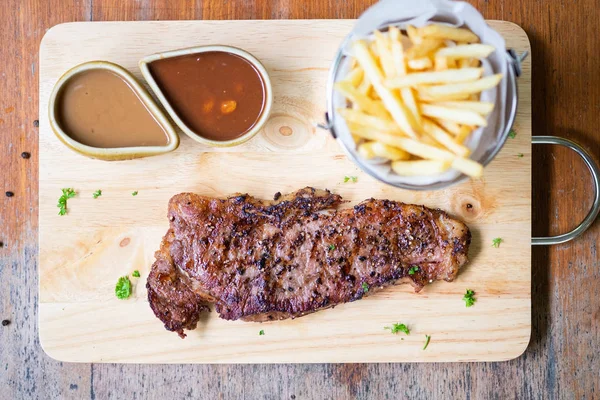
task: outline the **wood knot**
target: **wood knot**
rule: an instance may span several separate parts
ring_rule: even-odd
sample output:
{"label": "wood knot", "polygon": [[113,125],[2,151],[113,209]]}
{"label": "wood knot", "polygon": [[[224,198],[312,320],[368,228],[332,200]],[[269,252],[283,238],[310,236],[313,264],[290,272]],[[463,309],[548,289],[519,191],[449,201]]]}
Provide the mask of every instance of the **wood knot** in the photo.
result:
{"label": "wood knot", "polygon": [[126,247],[130,242],[130,238],[127,237],[122,240],[121,241],[119,245],[121,246],[119,247]]}
{"label": "wood knot", "polygon": [[301,115],[277,113],[271,115],[270,119],[262,130],[262,134],[268,143],[269,147],[274,150],[285,149],[296,149],[301,148],[311,141],[313,129],[308,121]]}
{"label": "wood knot", "polygon": [[477,219],[483,215],[484,211],[480,201],[477,197],[471,194],[465,194],[455,199],[453,206],[454,213],[458,216],[467,221],[473,221]]}
{"label": "wood knot", "polygon": [[279,133],[284,136],[289,136],[293,134],[293,130],[291,127],[287,126],[281,126],[279,129]]}

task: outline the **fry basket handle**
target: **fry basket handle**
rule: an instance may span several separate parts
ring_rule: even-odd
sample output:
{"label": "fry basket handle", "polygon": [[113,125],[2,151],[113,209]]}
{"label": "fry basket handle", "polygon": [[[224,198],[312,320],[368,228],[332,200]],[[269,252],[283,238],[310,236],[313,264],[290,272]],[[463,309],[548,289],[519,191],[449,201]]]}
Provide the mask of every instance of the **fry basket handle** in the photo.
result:
{"label": "fry basket handle", "polygon": [[569,232],[555,236],[547,237],[532,237],[532,245],[550,245],[561,244],[572,240],[578,237],[590,227],[600,212],[600,169],[591,156],[580,146],[572,141],[563,138],[552,136],[532,136],[532,144],[552,144],[566,147],[576,152],[584,161],[590,172],[594,186],[594,200],[591,208],[588,214],[582,222],[575,228]]}

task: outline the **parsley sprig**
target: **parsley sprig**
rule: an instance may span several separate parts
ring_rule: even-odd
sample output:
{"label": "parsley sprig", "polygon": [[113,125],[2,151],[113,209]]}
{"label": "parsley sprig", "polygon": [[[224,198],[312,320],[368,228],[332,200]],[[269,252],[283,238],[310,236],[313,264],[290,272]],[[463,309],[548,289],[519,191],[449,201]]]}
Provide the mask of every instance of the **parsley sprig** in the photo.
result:
{"label": "parsley sprig", "polygon": [[94,199],[96,199],[102,195],[102,190],[97,190],[92,194]]}
{"label": "parsley sprig", "polygon": [[512,139],[514,139],[516,137],[517,133],[512,129],[510,129],[508,136]]}
{"label": "parsley sprig", "polygon": [[260,336],[266,335],[265,334],[264,330],[260,330],[259,333]]}
{"label": "parsley sprig", "polygon": [[396,334],[399,332],[403,332],[408,335],[410,334],[410,331],[408,327],[404,324],[398,323],[394,323],[392,327],[384,327],[384,329],[390,330],[392,334]]}
{"label": "parsley sprig", "polygon": [[419,267],[415,265],[414,265],[412,266],[411,266],[408,272],[409,275],[414,275],[418,270],[419,272]]}
{"label": "parsley sprig", "polygon": [[463,298],[463,301],[465,301],[466,307],[470,307],[473,306],[476,301],[476,298],[474,297],[475,293],[473,290],[469,289],[467,289],[465,294]]}
{"label": "parsley sprig", "polygon": [[126,299],[131,296],[132,290],[132,285],[130,280],[128,276],[124,276],[119,278],[117,283],[115,287],[115,294],[117,298],[122,299]]}
{"label": "parsley sprig", "polygon": [[73,188],[64,188],[60,190],[62,190],[62,194],[58,200],[57,208],[58,206],[59,210],[59,211],[58,215],[63,216],[68,213],[67,212],[67,203],[68,199],[75,197],[76,193]]}
{"label": "parsley sprig", "polygon": [[344,179],[344,183],[351,181],[354,183],[356,183],[358,179],[358,177],[356,176],[345,176]]}
{"label": "parsley sprig", "polygon": [[366,293],[369,291],[369,287],[367,283],[363,282],[362,285],[363,292]]}
{"label": "parsley sprig", "polygon": [[504,241],[503,240],[502,238],[494,238],[492,242],[492,247],[499,248],[500,244]]}
{"label": "parsley sprig", "polygon": [[429,335],[424,335],[426,336],[426,340],[423,348],[424,351],[427,348],[430,342],[431,336]]}

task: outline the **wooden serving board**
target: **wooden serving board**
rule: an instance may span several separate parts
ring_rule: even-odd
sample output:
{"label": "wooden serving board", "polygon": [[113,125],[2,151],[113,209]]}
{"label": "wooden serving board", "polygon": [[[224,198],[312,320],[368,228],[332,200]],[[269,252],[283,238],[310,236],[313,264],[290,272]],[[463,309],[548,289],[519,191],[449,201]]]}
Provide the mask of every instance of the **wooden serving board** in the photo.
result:
{"label": "wooden serving board", "polygon": [[[354,22],[349,20],[282,20],[276,21],[95,22],[62,24],[49,30],[40,46],[40,90],[39,319],[40,341],[47,354],[58,360],[88,362],[182,363],[230,363],[472,361],[505,360],[520,356],[529,342],[531,326],[531,145],[530,62],[526,62],[519,83],[519,110],[515,126],[518,136],[509,140],[483,177],[443,191],[419,193],[387,187],[361,172],[344,155],[329,134],[314,127],[324,116],[327,72],[334,53]],[[154,254],[167,227],[166,208],[170,196],[187,190],[210,196],[222,196],[241,191],[269,199],[276,191],[289,192],[308,185],[332,190],[354,203],[370,197],[390,199],[442,208],[467,222],[473,233],[470,261],[453,283],[435,282],[416,295],[408,284],[389,288],[365,299],[293,320],[265,323],[226,322],[214,312],[204,315],[197,329],[184,340],[166,331],[147,305],[145,282]],[[207,44],[225,44],[244,48],[260,58],[270,73],[275,95],[272,117],[261,133],[246,145],[222,151],[203,147],[182,135],[179,149],[167,155],[129,161],[109,162],[88,159],[67,149],[52,133],[47,118],[47,102],[55,81],[68,69],[87,60],[106,60],[121,64],[139,77],[138,60],[154,52]],[[509,22],[489,21],[506,39],[507,45],[521,52],[530,48],[524,30]],[[135,292],[129,300],[117,300],[113,290],[118,277],[140,270],[141,278],[133,278]],[[56,203],[63,187],[73,187],[79,195],[68,202],[69,214],[58,217]],[[408,324],[410,336],[391,334],[383,328],[397,322]],[[477,304],[467,309],[462,299],[467,288],[477,291]],[[343,183],[345,175],[358,175],[358,183]],[[494,237],[505,239],[498,249],[491,246]],[[432,336],[428,349],[423,350],[425,335]],[[91,194],[99,188],[104,194],[96,200]]]}

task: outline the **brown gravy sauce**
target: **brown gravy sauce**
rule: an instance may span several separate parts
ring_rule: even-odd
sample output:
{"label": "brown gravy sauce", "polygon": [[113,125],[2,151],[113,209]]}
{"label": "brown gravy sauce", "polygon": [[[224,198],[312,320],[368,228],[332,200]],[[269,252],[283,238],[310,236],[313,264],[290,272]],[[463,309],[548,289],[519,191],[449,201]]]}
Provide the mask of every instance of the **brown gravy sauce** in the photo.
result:
{"label": "brown gravy sauce", "polygon": [[265,87],[262,77],[252,64],[242,57],[227,52],[216,51],[179,56],[154,61],[149,64],[150,72],[172,107],[185,124],[198,135],[211,140],[224,141],[235,139],[250,131],[259,120],[265,105]]}
{"label": "brown gravy sauce", "polygon": [[166,132],[150,112],[134,90],[123,78],[109,70],[101,69],[92,69],[74,75],[65,83],[57,98],[57,121],[66,134],[75,140],[83,144],[99,148],[111,148],[145,146],[165,146],[170,142]]}

